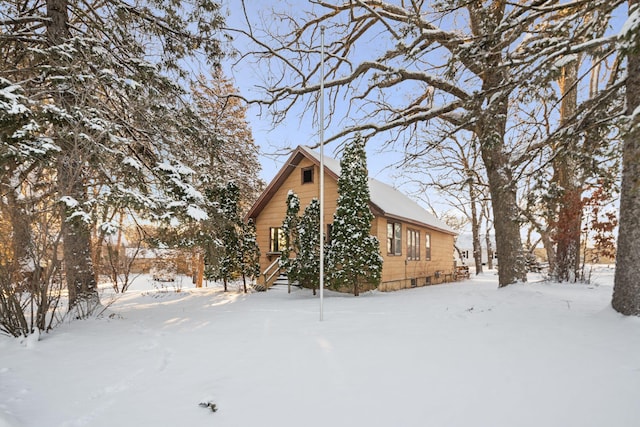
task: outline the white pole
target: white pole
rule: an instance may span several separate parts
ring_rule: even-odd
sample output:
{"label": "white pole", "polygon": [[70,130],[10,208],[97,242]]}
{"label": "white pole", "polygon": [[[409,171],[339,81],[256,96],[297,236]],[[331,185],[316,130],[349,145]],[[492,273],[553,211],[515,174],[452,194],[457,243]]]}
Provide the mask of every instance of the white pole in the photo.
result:
{"label": "white pole", "polygon": [[320,321],[323,321],[323,300],[324,278],[324,54],[324,35],[325,27],[321,26],[321,48],[320,87],[319,135],[320,139],[320,195],[320,215],[319,240],[320,244],[319,253],[320,258],[319,263],[319,276],[320,298]]}

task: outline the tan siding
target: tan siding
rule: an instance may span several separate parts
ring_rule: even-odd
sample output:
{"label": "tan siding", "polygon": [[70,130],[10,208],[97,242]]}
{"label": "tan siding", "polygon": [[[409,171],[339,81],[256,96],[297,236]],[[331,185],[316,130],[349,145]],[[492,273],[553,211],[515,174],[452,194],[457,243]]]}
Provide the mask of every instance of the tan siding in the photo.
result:
{"label": "tan siding", "polygon": [[[397,256],[387,254],[386,242],[387,238],[387,222],[386,218],[379,218],[377,227],[379,239],[381,243],[381,252],[384,259],[382,282],[379,289],[383,291],[389,291],[411,287],[411,278],[416,279],[416,286],[424,286],[429,276],[432,284],[441,283],[452,279],[454,266],[453,259],[453,236],[439,231],[413,225],[408,226],[406,223],[402,223],[402,255]],[[420,260],[407,260],[407,227],[420,232]],[[431,260],[425,260],[425,233],[431,234]]]}
{"label": "tan siding", "polygon": [[[313,198],[319,198],[319,167],[314,167],[313,178],[315,182],[302,184],[302,170],[313,165],[309,159],[303,159],[294,171],[290,174],[258,216],[256,220],[256,230],[261,253],[260,264],[263,272],[277,257],[267,255],[269,247],[269,228],[274,227],[281,227],[286,213],[286,201],[289,191],[293,190],[298,196],[300,200],[300,216]],[[337,182],[325,173],[325,187],[324,220],[325,224],[331,223],[336,209],[337,193]]]}

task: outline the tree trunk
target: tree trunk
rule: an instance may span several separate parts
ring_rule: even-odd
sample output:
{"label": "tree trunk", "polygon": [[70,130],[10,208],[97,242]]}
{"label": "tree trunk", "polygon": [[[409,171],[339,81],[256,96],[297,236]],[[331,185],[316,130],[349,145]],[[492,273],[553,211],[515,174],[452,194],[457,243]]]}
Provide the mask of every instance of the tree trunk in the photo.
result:
{"label": "tree trunk", "polygon": [[487,171],[489,188],[492,202],[494,225],[499,264],[499,288],[518,282],[526,282],[526,266],[520,233],[519,210],[517,204],[516,186],[513,179],[513,167],[510,155],[504,141],[507,121],[509,92],[505,88],[505,83],[510,80],[503,66],[503,62],[500,32],[498,28],[503,17],[507,2],[503,0],[497,0],[486,3],[480,2],[469,2],[470,22],[473,34],[485,40],[482,71],[479,75],[482,80],[482,89],[485,94],[483,102],[476,107],[477,121],[474,130],[480,141],[482,157]]}
{"label": "tree trunk", "polygon": [[480,227],[477,210],[476,201],[477,197],[473,187],[473,183],[470,179],[469,184],[469,191],[471,203],[471,219],[472,231],[473,249],[473,253],[475,265],[476,274],[482,273],[482,251],[479,231]]}
{"label": "tree trunk", "polygon": [[[626,115],[631,119],[628,132],[624,135],[623,166],[620,202],[620,215],[614,286],[612,305],[614,309],[622,314],[640,316],[640,284],[637,271],[637,258],[640,251],[640,115],[637,110],[640,106],[640,43],[636,34],[635,49],[628,53],[628,73],[626,85],[627,109]],[[629,0],[629,13],[637,11],[640,6],[639,0]]]}
{"label": "tree trunk", "polygon": [[[556,243],[556,251],[554,275],[558,281],[575,282],[579,276],[580,262],[580,246],[582,213],[581,188],[578,182],[578,166],[574,158],[576,147],[575,136],[570,136],[569,139],[561,141],[561,146],[556,148],[556,154],[553,164],[555,172],[554,177],[561,192],[558,205],[558,214],[554,232],[554,239]],[[574,115],[577,108],[577,88],[575,84],[577,82],[579,61],[576,59],[571,63],[564,66],[559,82],[562,99],[560,111],[561,126]]]}
{"label": "tree trunk", "polygon": [[560,206],[555,237],[556,242],[555,275],[558,281],[563,282],[575,282],[579,276],[580,262],[580,248],[581,226],[582,214],[581,189],[567,182],[563,184],[564,189],[560,201]]}
{"label": "tree trunk", "polygon": [[[87,310],[99,302],[95,276],[91,253],[91,231],[88,224],[82,218],[70,217],[71,210],[63,203],[60,209],[65,271],[69,295],[69,309],[73,308],[81,301],[85,301]],[[59,197],[67,196],[81,204],[86,200],[86,191],[83,173],[84,169],[83,158],[80,154],[76,143],[70,135],[58,132],[56,136],[58,144],[61,148],[57,163],[57,174]],[[67,11],[68,7],[68,0],[47,0],[47,23],[46,33],[48,42],[52,46],[64,43],[70,36]],[[55,102],[67,108],[73,105],[73,95],[63,92],[56,96]]]}
{"label": "tree trunk", "polygon": [[8,214],[12,229],[13,269],[13,273],[17,275],[15,278],[16,282],[22,282],[25,277],[25,273],[32,272],[36,269],[34,256],[30,222],[30,218],[19,201],[16,193],[17,189],[10,188],[6,193]]}
{"label": "tree trunk", "polygon": [[486,213],[485,229],[486,231],[485,238],[487,257],[487,268],[491,271],[493,268],[493,254],[494,256],[493,248],[490,231],[492,227],[489,218],[489,213],[487,208],[482,208],[487,210]]}
{"label": "tree trunk", "polygon": [[[31,228],[32,219],[27,210],[27,200],[21,194],[21,183],[17,188],[14,179],[20,182],[35,168],[30,167],[20,173],[20,165],[13,159],[9,159],[2,171],[3,176],[0,185],[0,192],[6,197],[4,205],[11,229],[11,246],[13,254],[13,264],[11,268],[14,282],[24,285],[35,285],[34,277],[37,270],[35,248]],[[26,281],[31,277],[30,284]]]}
{"label": "tree trunk", "polygon": [[548,266],[548,270],[552,275],[556,270],[556,252],[554,249],[554,245],[550,236],[550,233],[546,232],[540,232],[542,243],[546,253],[547,257]]}
{"label": "tree trunk", "polygon": [[[63,202],[60,208],[61,220],[61,230],[63,242],[64,268],[69,295],[69,309],[74,308],[78,303],[83,301],[87,303],[87,307],[92,307],[98,303],[97,286],[91,254],[91,231],[89,225],[80,217],[74,217],[70,215],[74,210],[70,208]],[[82,161],[69,155],[67,151],[62,151],[59,156],[57,167],[57,174],[59,189],[59,193],[61,197],[67,196],[81,204],[87,198],[83,182],[81,177],[83,168]]]}
{"label": "tree trunk", "polygon": [[46,0],[47,8],[47,20],[46,25],[47,39],[52,47],[53,46],[60,44],[70,37],[68,18],[68,0]]}
{"label": "tree trunk", "polygon": [[488,173],[491,188],[492,202],[494,214],[494,221],[499,268],[499,288],[518,282],[526,282],[526,265],[523,252],[517,210],[515,189],[509,188],[513,185],[500,172],[494,171]]}
{"label": "tree trunk", "polygon": [[196,283],[196,287],[201,288],[203,287],[204,275],[205,266],[204,261],[204,253],[201,249],[198,252],[198,265]]}
{"label": "tree trunk", "polygon": [[499,288],[518,282],[526,282],[526,265],[522,245],[515,184],[513,180],[509,154],[505,151],[504,140],[507,110],[507,99],[493,101],[484,113],[484,120],[480,120],[478,134],[481,143],[483,160],[487,171],[492,203],[499,268]]}

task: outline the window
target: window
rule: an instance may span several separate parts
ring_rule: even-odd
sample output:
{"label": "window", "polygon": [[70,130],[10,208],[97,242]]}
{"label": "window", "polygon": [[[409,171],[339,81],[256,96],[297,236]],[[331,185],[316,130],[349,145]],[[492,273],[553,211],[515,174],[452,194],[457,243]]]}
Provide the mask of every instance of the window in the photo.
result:
{"label": "window", "polygon": [[286,242],[284,234],[279,227],[270,227],[270,241],[269,252],[274,253],[281,252],[286,244]]}
{"label": "window", "polygon": [[387,227],[387,251],[389,255],[402,255],[401,247],[402,249],[402,243],[401,239],[402,233],[402,228],[400,223],[388,222]]}
{"label": "window", "polygon": [[420,260],[420,232],[412,229],[407,229],[407,260]]}
{"label": "window", "polygon": [[426,233],[425,236],[425,260],[430,260],[431,258],[431,235],[428,233]]}
{"label": "window", "polygon": [[311,183],[313,183],[313,176],[314,168],[312,167],[307,167],[309,168],[304,168],[301,170],[302,174],[302,184]]}

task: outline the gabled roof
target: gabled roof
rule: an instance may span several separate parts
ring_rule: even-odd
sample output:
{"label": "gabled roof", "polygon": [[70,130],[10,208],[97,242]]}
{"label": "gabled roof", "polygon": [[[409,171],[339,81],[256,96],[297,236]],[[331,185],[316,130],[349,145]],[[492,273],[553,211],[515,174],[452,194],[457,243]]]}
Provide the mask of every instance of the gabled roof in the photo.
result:
{"label": "gabled roof", "polygon": [[[390,186],[375,179],[369,178],[370,202],[372,211],[375,215],[423,226],[451,234],[457,233],[446,224],[428,212],[407,196]],[[320,158],[319,153],[307,147],[299,146],[292,154],[286,163],[255,203],[247,214],[247,218],[255,218],[262,210],[287,178],[295,169],[303,158],[310,159],[315,165],[320,166]],[[335,159],[324,156],[325,173],[338,181],[341,170],[339,161]]]}

